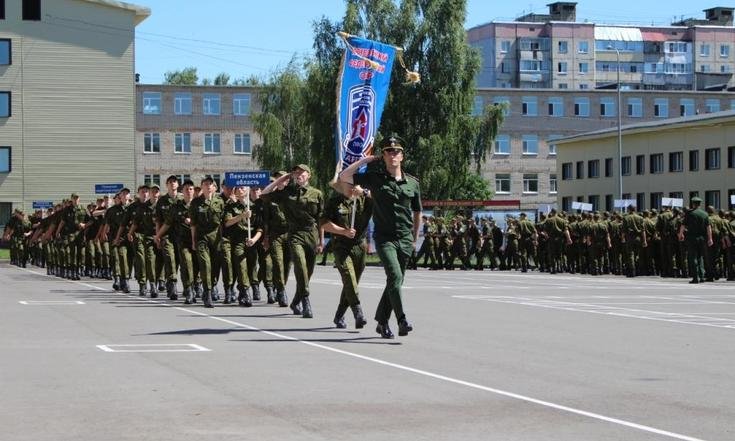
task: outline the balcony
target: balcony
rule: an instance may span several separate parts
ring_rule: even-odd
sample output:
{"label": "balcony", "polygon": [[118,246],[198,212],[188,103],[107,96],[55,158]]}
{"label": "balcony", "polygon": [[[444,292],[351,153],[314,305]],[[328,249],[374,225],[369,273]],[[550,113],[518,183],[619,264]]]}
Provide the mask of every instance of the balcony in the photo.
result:
{"label": "balcony", "polygon": [[643,76],[643,83],[649,85],[691,85],[693,81],[693,75],[691,74],[656,73],[645,73]]}

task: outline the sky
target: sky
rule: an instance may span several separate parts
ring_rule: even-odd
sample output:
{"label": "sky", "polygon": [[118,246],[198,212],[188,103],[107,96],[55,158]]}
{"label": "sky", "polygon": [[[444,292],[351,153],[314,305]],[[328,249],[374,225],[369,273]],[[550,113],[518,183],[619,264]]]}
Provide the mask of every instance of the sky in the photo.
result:
{"label": "sky", "polygon": [[[192,66],[196,67],[200,77],[214,78],[219,72],[226,72],[233,79],[255,76],[265,78],[287,64],[292,58],[308,56],[311,51],[314,21],[324,16],[334,21],[341,19],[344,13],[344,0],[125,0],[150,8],[153,14],[136,28],[136,71],[141,75],[141,83],[155,84],[163,82],[165,72]],[[669,0],[664,3],[657,0],[579,0],[577,7],[577,20],[608,24],[669,25],[674,18],[687,17],[704,18],[703,9],[716,6],[725,6],[728,2],[717,0],[709,2],[686,0]],[[466,28],[493,21],[509,21],[528,12],[547,13],[549,0],[533,3],[493,0],[468,0]]]}

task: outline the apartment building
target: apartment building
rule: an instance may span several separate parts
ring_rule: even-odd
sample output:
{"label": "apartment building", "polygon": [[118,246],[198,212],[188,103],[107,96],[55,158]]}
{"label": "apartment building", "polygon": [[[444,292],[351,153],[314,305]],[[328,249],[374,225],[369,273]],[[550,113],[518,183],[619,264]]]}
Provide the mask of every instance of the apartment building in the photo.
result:
{"label": "apartment building", "polygon": [[[522,209],[533,210],[542,205],[557,203],[561,176],[558,165],[557,139],[605,129],[616,130],[618,117],[617,91],[596,89],[583,90],[559,89],[518,89],[487,88],[478,90],[475,100],[473,114],[480,115],[485,105],[499,103],[507,103],[508,109],[504,122],[495,141],[494,147],[482,169],[482,174],[490,183],[495,195],[494,200],[520,200]],[[735,94],[725,92],[663,91],[627,90],[621,92],[621,118],[624,126],[649,121],[658,123],[675,117],[705,115],[735,108]]]}
{"label": "apartment building", "polygon": [[127,3],[103,0],[0,0],[0,225],[4,224],[15,207],[30,210],[34,200],[59,200],[77,191],[86,202],[94,198],[94,185],[100,183],[130,183],[134,181],[133,145],[135,130],[134,42],[136,26],[150,15],[150,9]]}
{"label": "apartment building", "polygon": [[735,209],[732,199],[735,195],[735,109],[719,112],[629,124],[622,127],[622,160],[618,161],[618,133],[616,128],[589,132],[557,140],[557,175],[561,177],[557,195],[560,207],[568,211],[574,201],[592,204],[594,210],[613,210],[614,199],[619,199],[619,172],[622,171],[622,199],[635,200],[638,210],[660,209],[663,197],[683,199],[686,206],[693,197],[701,197],[705,203],[719,209]]}
{"label": "apartment building", "polygon": [[258,111],[257,89],[244,86],[198,86],[138,85],[136,92],[137,101],[135,147],[136,178],[138,183],[164,184],[167,176],[174,174],[183,179],[192,179],[198,182],[204,175],[212,175],[219,184],[224,178],[224,173],[228,171],[253,170],[258,169],[257,163],[253,158],[253,146],[260,143],[260,139],[253,129],[251,114]]}
{"label": "apartment building", "polygon": [[549,14],[528,14],[512,22],[492,22],[468,29],[468,41],[481,52],[482,64],[476,82],[479,87],[571,89],[616,88],[619,79],[623,89],[665,90],[720,90],[735,89],[735,28],[733,24],[733,7],[716,7],[705,10],[706,20],[688,19],[674,23],[670,26],[610,26],[576,21],[576,2],[557,2],[549,4]]}

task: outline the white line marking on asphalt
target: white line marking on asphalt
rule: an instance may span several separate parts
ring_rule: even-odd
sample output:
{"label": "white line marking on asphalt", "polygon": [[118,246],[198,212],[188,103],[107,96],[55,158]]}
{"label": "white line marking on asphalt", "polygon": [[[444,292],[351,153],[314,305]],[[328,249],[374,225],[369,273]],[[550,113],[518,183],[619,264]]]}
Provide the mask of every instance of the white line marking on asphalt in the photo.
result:
{"label": "white line marking on asphalt", "polygon": [[[309,346],[389,367],[451,383],[539,405],[545,407],[602,421],[635,429],[683,441],[705,441],[705,440],[653,427],[603,415],[527,396],[458,379],[367,356],[300,339],[270,331],[264,330],[253,326],[190,309],[176,306],[156,300],[144,299],[134,295],[118,294],[150,303],[154,303],[167,306],[177,310],[213,319],[225,323],[275,337],[284,340],[296,342]],[[111,290],[77,281],[67,281],[114,294]],[[24,269],[20,270],[47,277],[54,277]]]}
{"label": "white line marking on asphalt", "polygon": [[18,301],[19,304],[26,305],[84,305],[86,302],[78,301],[55,301],[51,300],[47,301],[29,300]]}
{"label": "white line marking on asphalt", "polygon": [[105,352],[116,353],[128,353],[173,352],[211,352],[211,350],[200,345],[194,344],[109,344],[107,345],[97,345],[95,346]]}

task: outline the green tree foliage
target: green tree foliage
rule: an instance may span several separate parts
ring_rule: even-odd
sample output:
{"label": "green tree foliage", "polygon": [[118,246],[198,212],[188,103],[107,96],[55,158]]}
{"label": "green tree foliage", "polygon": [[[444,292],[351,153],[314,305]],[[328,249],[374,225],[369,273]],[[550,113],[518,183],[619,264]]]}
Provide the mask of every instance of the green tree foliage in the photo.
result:
{"label": "green tree foliage", "polygon": [[181,70],[173,71],[169,71],[164,74],[164,84],[171,85],[189,86],[196,85],[198,81],[197,68],[193,67],[188,67]]}
{"label": "green tree foliage", "polygon": [[226,73],[222,72],[217,75],[214,80],[214,85],[221,86],[225,86],[229,85],[230,81],[230,75]]}

